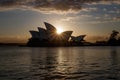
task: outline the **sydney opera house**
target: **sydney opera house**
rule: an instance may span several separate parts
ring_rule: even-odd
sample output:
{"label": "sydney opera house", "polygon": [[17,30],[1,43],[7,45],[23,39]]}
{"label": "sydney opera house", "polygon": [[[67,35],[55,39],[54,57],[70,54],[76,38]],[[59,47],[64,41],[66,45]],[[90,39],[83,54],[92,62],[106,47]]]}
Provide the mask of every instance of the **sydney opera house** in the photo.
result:
{"label": "sydney opera house", "polygon": [[74,42],[72,41],[76,42],[85,41],[82,39],[86,36],[84,35],[82,35],[77,37],[71,36],[73,32],[74,31],[65,31],[60,34],[55,33],[57,32],[57,29],[52,25],[46,22],[44,22],[46,29],[39,27],[38,26],[38,31],[32,31],[34,30],[29,31],[32,37],[30,38],[27,44],[29,46],[70,46],[71,45],[71,41]]}
{"label": "sydney opera house", "polygon": [[78,36],[74,37],[76,36],[71,36],[72,43],[73,42],[79,42],[84,41],[84,37],[87,35],[79,35],[81,36]]}

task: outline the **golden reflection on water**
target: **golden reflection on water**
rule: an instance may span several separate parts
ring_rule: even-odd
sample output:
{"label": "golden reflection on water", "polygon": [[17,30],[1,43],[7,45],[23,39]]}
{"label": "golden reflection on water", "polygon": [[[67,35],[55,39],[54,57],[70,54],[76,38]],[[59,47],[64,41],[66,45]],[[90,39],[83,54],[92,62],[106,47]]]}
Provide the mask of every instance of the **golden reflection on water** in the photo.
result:
{"label": "golden reflection on water", "polygon": [[84,51],[82,50],[81,49],[79,53],[79,51],[75,51],[75,50],[69,47],[68,49],[60,48],[59,48],[57,52],[58,56],[57,60],[58,62],[58,66],[57,64],[56,70],[60,72],[68,74],[66,73],[72,73],[78,70],[78,65],[80,69],[82,67],[84,66],[82,66],[84,63],[84,58],[83,54],[84,56]]}
{"label": "golden reflection on water", "polygon": [[[16,79],[14,80],[19,80],[16,78],[22,77],[23,79],[24,80],[63,80],[72,80],[70,79],[77,80],[83,79],[86,80],[102,80],[104,77],[104,80],[114,79],[118,80],[120,79],[119,75],[120,71],[120,47],[96,47],[55,47],[53,48],[24,48],[18,49],[20,48],[6,49],[8,50],[4,49],[4,51],[1,47],[0,60],[0,80],[7,80],[11,79],[15,77]],[[1,75],[4,75],[2,78]]]}

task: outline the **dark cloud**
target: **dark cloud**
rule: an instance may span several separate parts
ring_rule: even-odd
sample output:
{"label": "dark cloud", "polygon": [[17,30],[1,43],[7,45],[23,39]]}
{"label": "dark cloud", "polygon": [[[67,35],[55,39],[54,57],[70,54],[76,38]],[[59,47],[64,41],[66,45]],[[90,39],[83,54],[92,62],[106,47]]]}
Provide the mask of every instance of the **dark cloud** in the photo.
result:
{"label": "dark cloud", "polygon": [[24,7],[26,9],[32,9],[40,11],[45,11],[50,12],[48,11],[52,12],[59,11],[63,12],[61,11],[67,11],[65,12],[70,11],[80,11],[82,9],[82,5],[85,3],[89,3],[90,4],[94,2],[95,3],[97,3],[101,1],[109,2],[113,1],[116,2],[114,1],[120,2],[119,0],[0,0],[0,9],[3,10],[5,9],[3,8],[9,8],[11,9]]}
{"label": "dark cloud", "polygon": [[23,0],[0,0],[0,7],[10,7],[20,5],[21,6],[23,2]]}

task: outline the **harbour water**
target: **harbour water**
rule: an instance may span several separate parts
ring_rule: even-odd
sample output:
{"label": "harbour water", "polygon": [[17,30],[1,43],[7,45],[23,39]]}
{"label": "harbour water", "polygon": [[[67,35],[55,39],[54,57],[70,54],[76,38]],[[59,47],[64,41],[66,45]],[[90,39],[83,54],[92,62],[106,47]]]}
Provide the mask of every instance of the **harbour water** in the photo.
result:
{"label": "harbour water", "polygon": [[45,47],[44,48],[34,47],[35,48],[29,47],[0,47],[0,80],[120,80],[120,47],[107,47],[109,46],[103,47],[90,47],[84,46],[86,47],[53,47],[49,48]]}

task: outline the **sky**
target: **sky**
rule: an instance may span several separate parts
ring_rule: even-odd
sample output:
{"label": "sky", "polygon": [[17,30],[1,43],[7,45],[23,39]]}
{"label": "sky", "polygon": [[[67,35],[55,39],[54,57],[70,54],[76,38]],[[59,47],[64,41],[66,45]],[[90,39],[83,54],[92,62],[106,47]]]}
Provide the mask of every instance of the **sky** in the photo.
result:
{"label": "sky", "polygon": [[83,34],[87,35],[85,39],[88,41],[106,40],[109,36],[112,31],[112,30],[116,30],[120,32],[120,0],[0,0],[0,42],[7,42],[7,43],[11,42],[13,43],[18,42],[23,43],[28,41],[28,40],[31,36],[29,32],[29,30],[37,30],[37,27],[40,27],[45,28],[44,23],[45,22],[47,22],[51,24],[57,28],[60,28],[64,30],[64,31],[69,30],[73,31],[73,34],[71,35],[76,36],[83,35]]}

